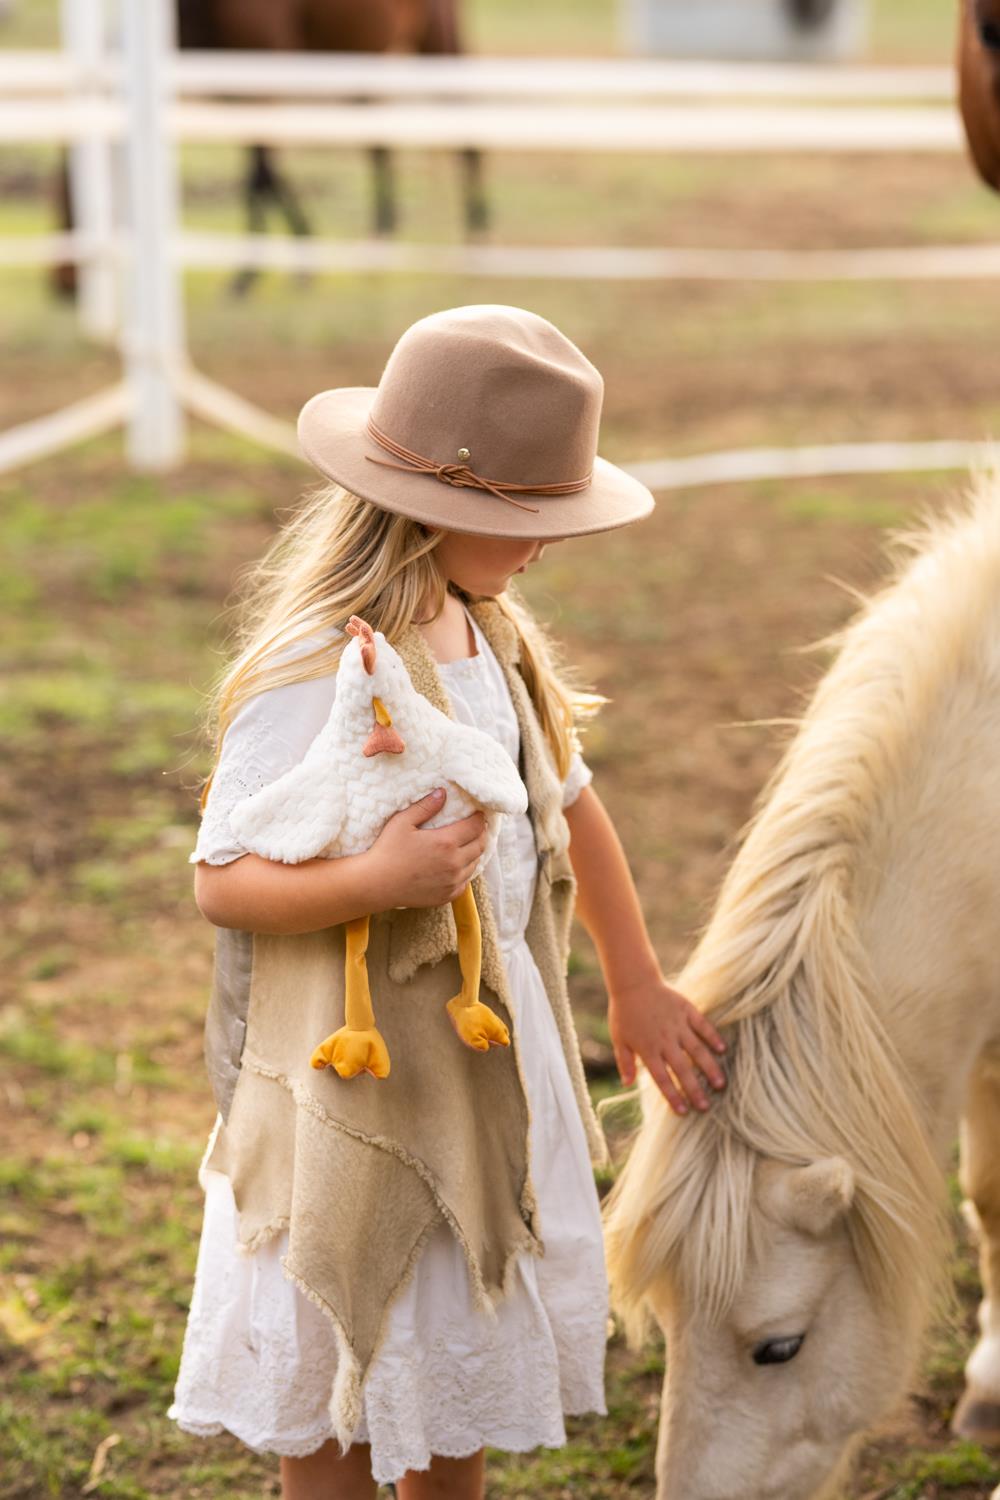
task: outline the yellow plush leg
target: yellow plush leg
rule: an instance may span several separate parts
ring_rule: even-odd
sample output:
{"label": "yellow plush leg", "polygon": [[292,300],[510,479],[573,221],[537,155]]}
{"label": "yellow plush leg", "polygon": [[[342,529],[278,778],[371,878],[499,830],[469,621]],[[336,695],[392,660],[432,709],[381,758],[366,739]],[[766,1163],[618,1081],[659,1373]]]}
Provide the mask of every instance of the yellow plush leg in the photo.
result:
{"label": "yellow plush leg", "polygon": [[468,1045],[478,1050],[488,1050],[490,1044],[509,1046],[509,1032],[503,1021],[487,1006],[479,1001],[481,970],[481,927],[472,889],[470,883],[452,904],[457,927],[459,963],[462,975],[461,992],[447,1003],[446,1009],[460,1038]]}
{"label": "yellow plush leg", "polygon": [[346,922],[345,1025],[326,1039],[312,1054],[311,1065],[318,1070],[331,1065],[342,1078],[350,1078],[365,1070],[378,1079],[386,1077],[390,1070],[389,1054],[384,1040],[375,1025],[369,985],[366,956],[369,937],[369,916]]}

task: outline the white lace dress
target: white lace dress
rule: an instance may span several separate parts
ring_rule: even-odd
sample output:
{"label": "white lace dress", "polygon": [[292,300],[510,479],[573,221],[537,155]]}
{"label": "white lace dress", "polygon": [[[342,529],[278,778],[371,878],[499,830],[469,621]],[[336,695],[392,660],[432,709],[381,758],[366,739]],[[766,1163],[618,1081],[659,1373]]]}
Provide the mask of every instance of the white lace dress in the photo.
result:
{"label": "white lace dress", "polygon": [[[446,1223],[431,1234],[411,1279],[390,1308],[388,1334],[366,1377],[359,1442],[371,1442],[372,1473],[379,1483],[396,1482],[407,1470],[428,1468],[432,1455],[466,1457],[485,1445],[516,1452],[566,1443],[565,1414],[605,1412],[604,1367],[608,1304],[599,1204],[582,1123],[551,1008],[524,935],[538,862],[528,815],[504,819],[496,851],[483,872],[493,901],[521,1046],[531,1114],[530,1151],[545,1257],[519,1256],[517,1278],[492,1325],[472,1302],[464,1256]],[[175,1397],[168,1413],[184,1431],[207,1436],[227,1430],[256,1451],[296,1456],[312,1453],[332,1435],[327,1406],[338,1358],[330,1321],[282,1275],[287,1233],[248,1256],[237,1252],[237,1216],[229,1180],[218,1172],[204,1171],[205,1215]],[[270,782],[299,760],[329,715],[337,674],[260,693],[243,707],[228,731],[191,862],[227,863],[244,853],[228,827],[228,812],[239,798]],[[457,718],[491,732],[518,762],[519,730],[502,671],[472,615],[478,655],[437,665]],[[592,777],[578,753],[564,787],[564,807]]]}

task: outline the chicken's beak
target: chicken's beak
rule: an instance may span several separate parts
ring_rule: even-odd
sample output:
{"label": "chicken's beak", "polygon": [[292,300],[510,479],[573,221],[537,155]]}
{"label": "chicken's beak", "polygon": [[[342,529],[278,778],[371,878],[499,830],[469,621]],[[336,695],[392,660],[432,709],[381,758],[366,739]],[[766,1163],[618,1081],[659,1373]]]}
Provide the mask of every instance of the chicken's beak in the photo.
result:
{"label": "chicken's beak", "polygon": [[405,743],[393,725],[391,716],[380,698],[372,697],[372,705],[376,722],[363,749],[363,753],[367,758],[382,753],[398,754],[404,751]]}

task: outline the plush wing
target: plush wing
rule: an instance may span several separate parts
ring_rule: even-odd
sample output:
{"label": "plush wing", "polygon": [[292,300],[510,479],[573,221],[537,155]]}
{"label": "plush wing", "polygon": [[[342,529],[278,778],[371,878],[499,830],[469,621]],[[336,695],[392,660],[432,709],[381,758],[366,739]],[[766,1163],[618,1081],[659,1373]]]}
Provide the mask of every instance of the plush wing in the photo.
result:
{"label": "plush wing", "polygon": [[332,758],[313,754],[321,735],[302,761],[272,783],[242,800],[230,813],[230,824],[237,838],[247,849],[266,858],[288,863],[297,863],[327,853],[333,853],[345,821],[346,803],[342,782]]}
{"label": "plush wing", "polygon": [[510,814],[526,812],[528,804],[527,791],[515,765],[501,744],[485,732],[459,722],[449,721],[449,732],[443,737],[441,773],[459,786],[484,807]]}

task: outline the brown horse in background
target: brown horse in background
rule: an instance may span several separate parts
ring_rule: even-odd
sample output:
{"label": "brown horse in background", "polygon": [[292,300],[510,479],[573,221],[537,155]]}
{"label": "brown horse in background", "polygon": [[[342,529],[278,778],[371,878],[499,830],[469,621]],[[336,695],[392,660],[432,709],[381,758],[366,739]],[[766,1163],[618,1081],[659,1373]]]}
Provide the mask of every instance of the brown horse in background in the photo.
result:
{"label": "brown horse in background", "polygon": [[[190,50],[298,51],[459,55],[463,52],[458,27],[458,0],[176,0],[178,46]],[[248,230],[263,232],[268,204],[278,207],[293,234],[307,235],[311,228],[294,191],[275,165],[272,152],[266,145],[251,146],[244,186]],[[370,147],[374,186],[373,229],[378,236],[392,233],[398,222],[392,161],[388,147]],[[488,207],[484,190],[481,152],[470,147],[461,152],[465,225],[470,236],[488,228]],[[58,192],[60,219],[65,228],[72,227],[67,174],[64,165]],[[72,294],[76,285],[75,265],[55,267],[54,283],[59,291]],[[257,276],[253,270],[243,270],[233,281],[233,291],[245,292]]]}
{"label": "brown horse in background", "polygon": [[995,191],[1000,191],[1000,0],[960,0],[960,18],[958,58],[960,108],[972,159],[983,181]]}

